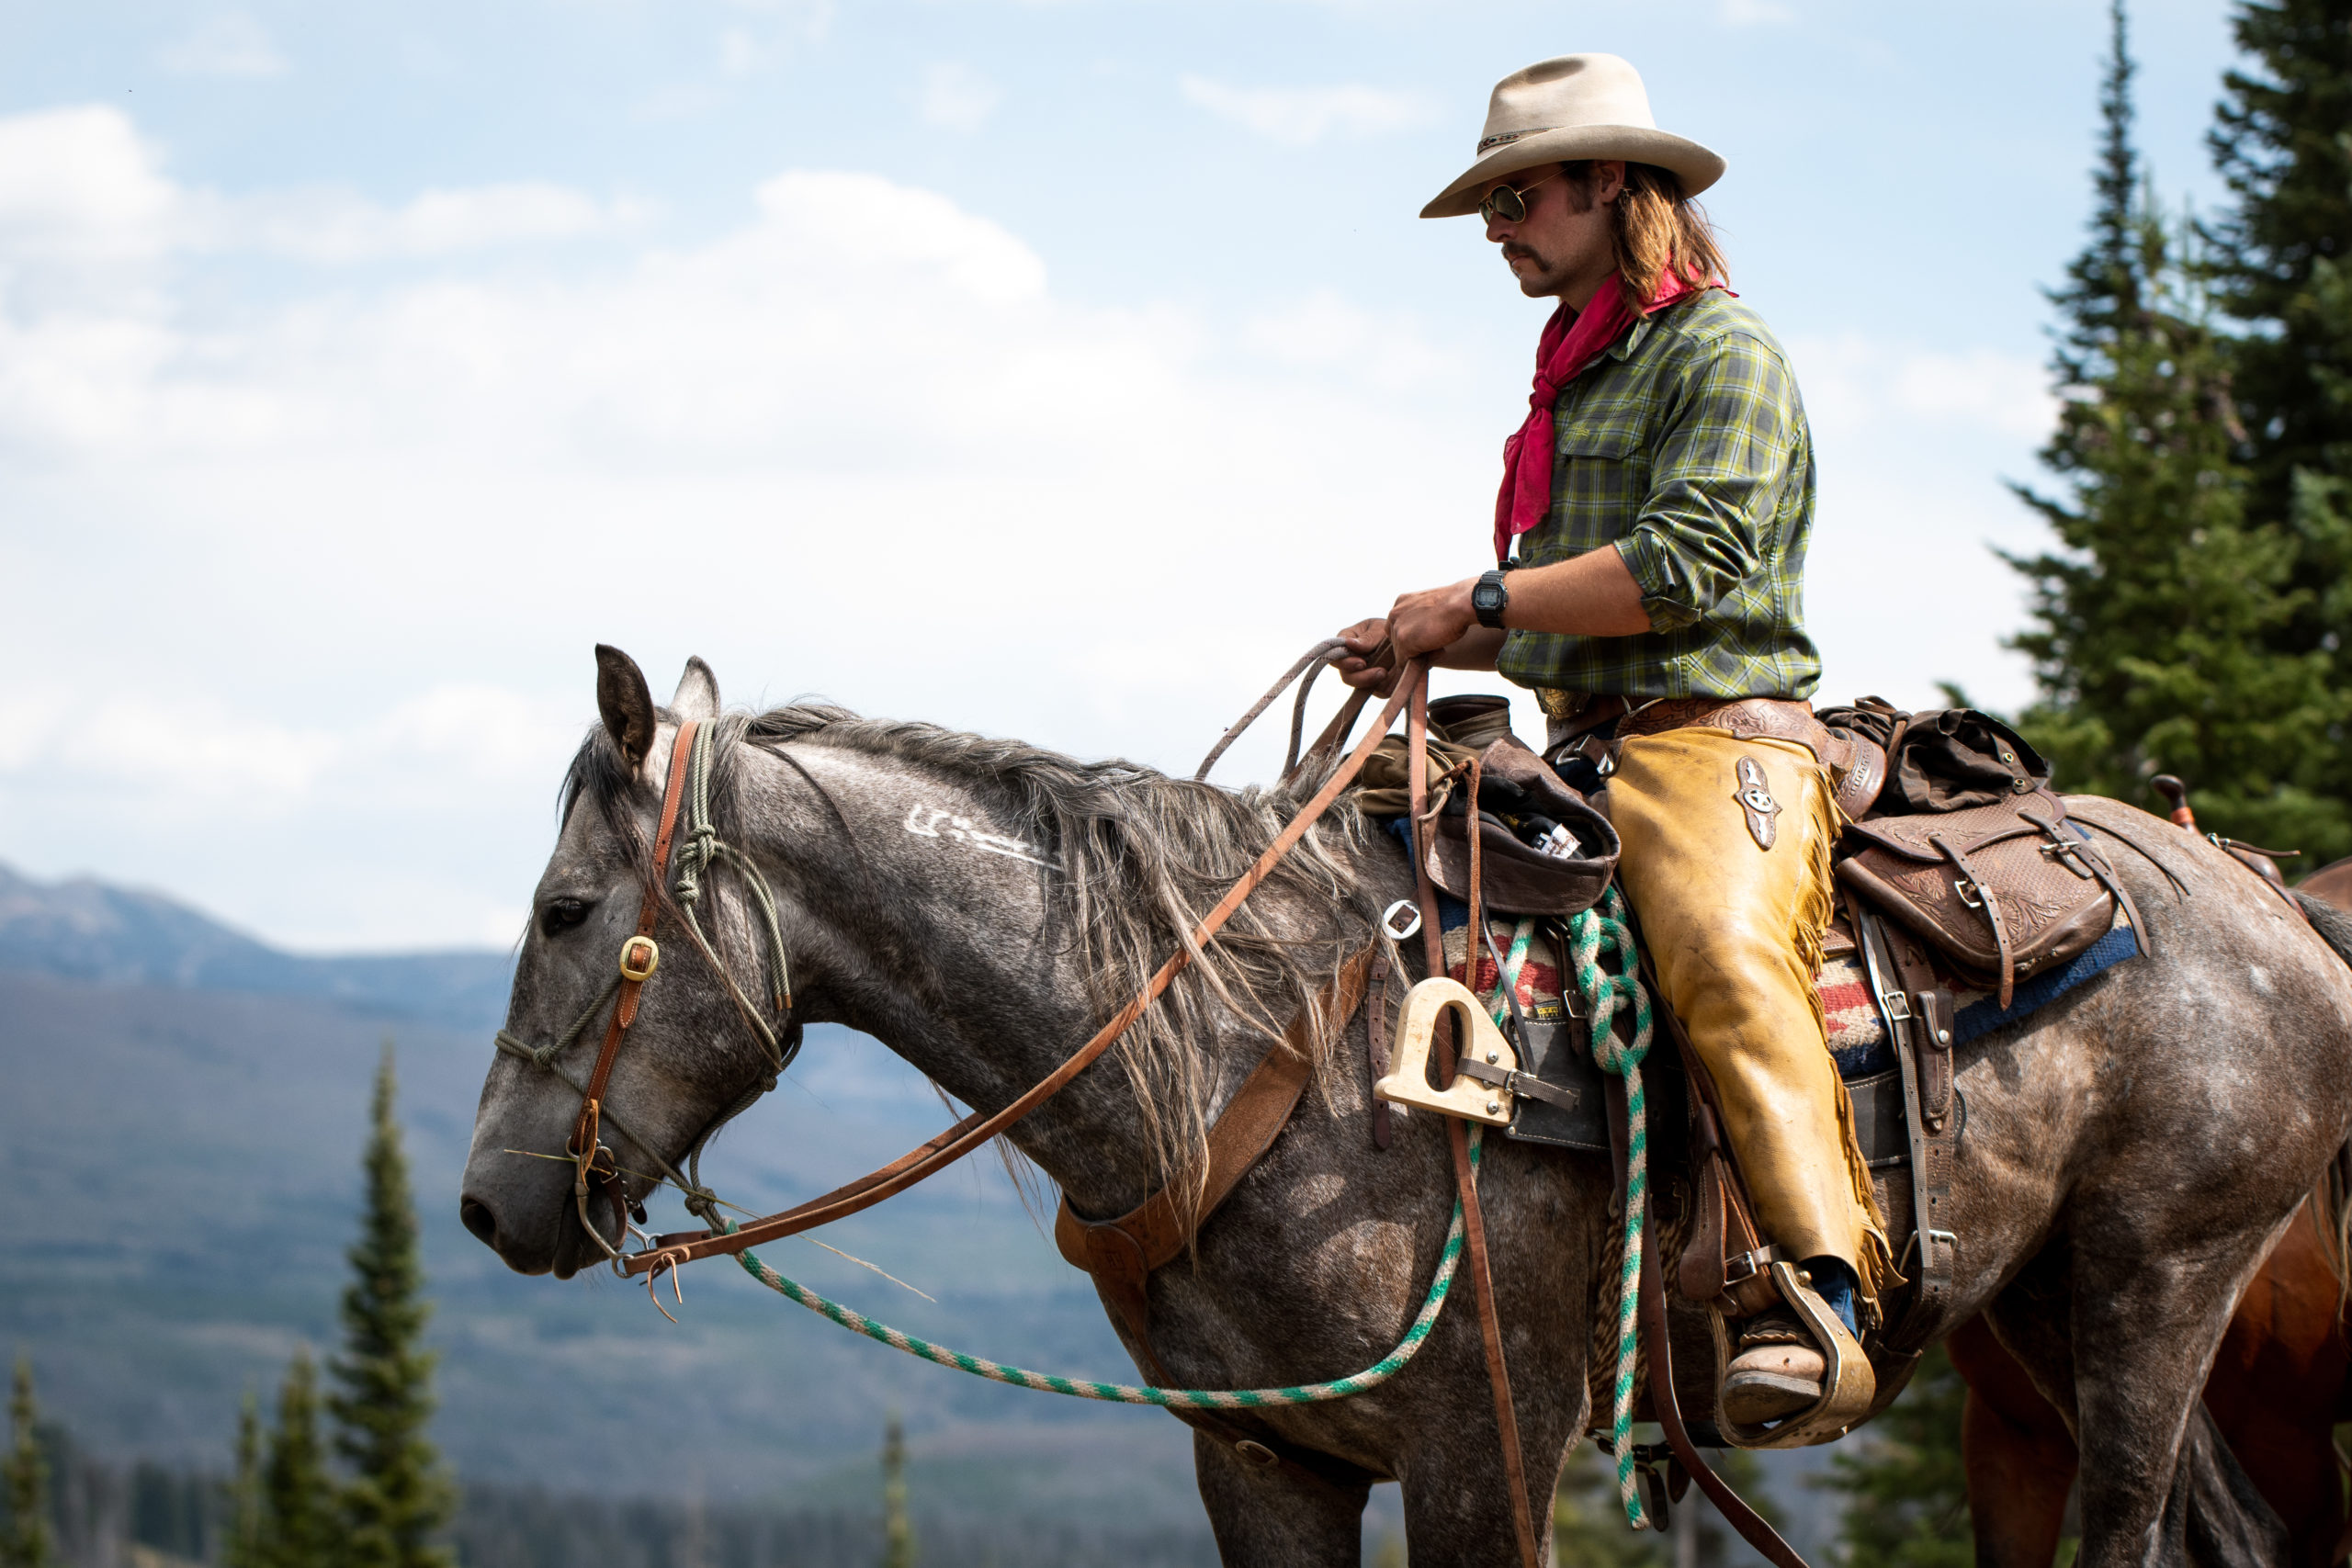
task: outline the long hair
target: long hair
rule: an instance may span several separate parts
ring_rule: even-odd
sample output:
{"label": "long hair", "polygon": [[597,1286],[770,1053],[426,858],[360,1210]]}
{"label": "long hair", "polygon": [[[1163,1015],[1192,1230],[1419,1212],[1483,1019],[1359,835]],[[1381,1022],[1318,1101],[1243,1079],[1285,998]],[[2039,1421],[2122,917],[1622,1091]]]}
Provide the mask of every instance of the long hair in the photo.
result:
{"label": "long hair", "polygon": [[[1623,186],[1611,210],[1616,264],[1627,296],[1637,313],[1645,314],[1647,305],[1668,273],[1692,286],[1729,282],[1728,268],[1713,229],[1702,209],[1685,194],[1679,175],[1660,166],[1627,162]],[[1588,159],[1564,164],[1566,180],[1579,194],[1586,210],[1592,201],[1595,164]]]}

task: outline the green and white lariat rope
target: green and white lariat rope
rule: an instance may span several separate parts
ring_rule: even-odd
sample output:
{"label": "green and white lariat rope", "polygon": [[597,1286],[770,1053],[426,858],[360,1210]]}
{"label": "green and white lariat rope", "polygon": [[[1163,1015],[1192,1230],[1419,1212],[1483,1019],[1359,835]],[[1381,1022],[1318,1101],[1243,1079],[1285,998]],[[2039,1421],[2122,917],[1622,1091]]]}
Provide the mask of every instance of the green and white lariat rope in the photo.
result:
{"label": "green and white lariat rope", "polygon": [[[1387,1382],[1410,1362],[1426,1341],[1450,1293],[1464,1245],[1463,1204],[1457,1196],[1437,1270],[1429,1292],[1408,1332],[1387,1356],[1360,1372],[1330,1382],[1262,1389],[1216,1391],[1134,1386],[1066,1378],[1008,1366],[944,1348],[865,1316],[776,1272],[747,1249],[738,1261],[756,1280],[838,1325],[916,1357],[994,1382],[1089,1400],[1185,1408],[1239,1409],[1309,1404],[1352,1397]],[[1479,1128],[1472,1128],[1469,1150],[1474,1177],[1479,1161]]]}
{"label": "green and white lariat rope", "polygon": [[[1239,1409],[1300,1405],[1346,1399],[1383,1384],[1402,1371],[1424,1345],[1451,1292],[1464,1245],[1464,1205],[1457,1196],[1431,1286],[1408,1331],[1387,1356],[1359,1372],[1330,1382],[1248,1390],[1196,1390],[1115,1384],[1035,1372],[950,1349],[865,1316],[781,1274],[748,1249],[737,1256],[740,1264],[755,1280],[839,1325],[922,1359],[1001,1383],[1096,1401],[1180,1408]],[[1630,1519],[1638,1528],[1645,1522],[1632,1478],[1630,1424],[1634,1288],[1638,1277],[1639,1229],[1646,1187],[1645,1127],[1638,1064],[1650,1038],[1649,1000],[1639,984],[1633,941],[1623,919],[1623,901],[1612,887],[1605,913],[1577,916],[1572,934],[1577,983],[1592,1012],[1596,1051],[1608,1044],[1602,1066],[1627,1077],[1633,1156],[1629,1167],[1627,1293],[1622,1305],[1616,1432],[1621,1487]],[[1516,931],[1493,1006],[1499,1024],[1509,1013],[1505,995],[1517,982],[1535,924],[1524,919]],[[1608,1033],[1610,1019],[1628,998],[1636,1010],[1634,1043],[1621,1047]],[[1600,969],[1597,953],[1604,935],[1622,955],[1627,973],[1611,977]],[[1468,1154],[1474,1180],[1480,1163],[1483,1126],[1469,1128]]]}
{"label": "green and white lariat rope", "polygon": [[[1639,977],[1639,957],[1620,890],[1611,885],[1599,908],[1576,917],[1570,935],[1576,985],[1588,1005],[1590,1045],[1599,1066],[1625,1079],[1628,1133],[1628,1151],[1619,1298],[1619,1353],[1614,1389],[1612,1442],[1617,1461],[1620,1498],[1631,1526],[1641,1529],[1647,1522],[1638,1489],[1631,1430],[1638,1348],[1637,1314],[1647,1196],[1645,1096],[1640,1067],[1651,1041],[1654,1022],[1649,997]],[[1630,1041],[1618,1041],[1612,1027],[1616,1012],[1630,1002],[1634,1024]],[[1604,942],[1615,951],[1621,972],[1611,976],[1601,968],[1600,951]]]}

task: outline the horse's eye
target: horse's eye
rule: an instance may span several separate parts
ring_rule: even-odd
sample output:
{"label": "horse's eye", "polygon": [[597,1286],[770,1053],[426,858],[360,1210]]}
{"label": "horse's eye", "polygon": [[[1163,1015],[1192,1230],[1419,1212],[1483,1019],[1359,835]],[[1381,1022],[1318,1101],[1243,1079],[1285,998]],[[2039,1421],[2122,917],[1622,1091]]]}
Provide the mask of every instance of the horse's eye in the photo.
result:
{"label": "horse's eye", "polygon": [[540,927],[543,935],[551,938],[575,928],[582,923],[594,907],[593,901],[577,897],[564,897],[550,900],[541,911]]}

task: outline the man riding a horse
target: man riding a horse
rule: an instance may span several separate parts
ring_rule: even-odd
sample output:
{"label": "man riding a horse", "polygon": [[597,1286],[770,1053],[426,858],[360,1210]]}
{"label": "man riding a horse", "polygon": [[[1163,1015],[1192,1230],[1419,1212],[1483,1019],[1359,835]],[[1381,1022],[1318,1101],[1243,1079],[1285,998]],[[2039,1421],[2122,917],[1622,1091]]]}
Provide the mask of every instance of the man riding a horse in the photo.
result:
{"label": "man riding a horse", "polygon": [[[1600,785],[1623,847],[1620,869],[1664,993],[1710,1076],[1766,1240],[1800,1265],[1850,1334],[1895,1277],[1813,982],[1834,906],[1829,856],[1839,821],[1809,704],[1821,666],[1803,623],[1802,579],[1815,503],[1812,441],[1793,374],[1778,342],[1754,310],[1729,292],[1716,238],[1692,199],[1723,174],[1722,157],[1654,125],[1641,78],[1620,58],[1587,53],[1546,60],[1496,86],[1476,162],[1422,210],[1424,219],[1478,214],[1524,295],[1560,300],[1541,341],[1530,415],[1509,444],[1494,531],[1495,570],[1398,598],[1387,615],[1348,628],[1350,683],[1385,688],[1396,671],[1372,661],[1385,640],[1399,661],[1428,652],[1443,667],[1492,671],[1534,691],[1550,725],[1545,755],[1572,784]],[[1785,1310],[1748,1318],[1725,1375],[1721,1407],[1739,1422],[1776,1420],[1818,1400],[1825,1359]]]}

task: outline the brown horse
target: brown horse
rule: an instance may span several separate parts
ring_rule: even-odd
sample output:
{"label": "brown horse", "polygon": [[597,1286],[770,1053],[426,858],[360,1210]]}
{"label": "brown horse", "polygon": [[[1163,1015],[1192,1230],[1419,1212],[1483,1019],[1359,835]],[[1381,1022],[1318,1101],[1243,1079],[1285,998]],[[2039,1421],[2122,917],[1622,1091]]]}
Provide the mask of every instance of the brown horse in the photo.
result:
{"label": "brown horse", "polygon": [[[2351,1542],[2333,1427],[2352,1418],[2352,1343],[2344,1298],[2312,1204],[2307,1204],[2238,1302],[2204,1390],[2204,1402],[2251,1481],[2289,1528],[2293,1568],[2329,1568],[2346,1560]],[[1962,1447],[1977,1560],[1984,1568],[2046,1568],[2054,1559],[2079,1459],[2066,1423],[1980,1318],[1966,1322],[1946,1345],[1969,1390],[1963,1415]],[[2352,910],[2352,858],[2325,866],[2300,885],[2300,891]]]}

